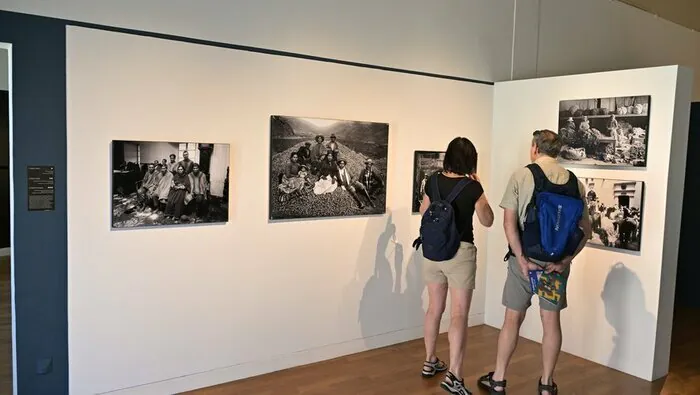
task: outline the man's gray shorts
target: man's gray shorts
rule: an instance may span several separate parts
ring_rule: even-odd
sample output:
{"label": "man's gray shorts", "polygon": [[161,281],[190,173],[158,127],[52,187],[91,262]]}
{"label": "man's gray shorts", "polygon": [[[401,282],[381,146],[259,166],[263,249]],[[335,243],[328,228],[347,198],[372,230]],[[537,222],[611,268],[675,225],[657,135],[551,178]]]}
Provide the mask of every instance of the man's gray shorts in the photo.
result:
{"label": "man's gray shorts", "polygon": [[[524,278],[516,258],[512,256],[508,260],[507,278],[504,286],[502,298],[502,304],[506,307],[515,311],[524,312],[530,307],[533,294],[530,287],[530,283],[528,278]],[[539,304],[541,309],[549,311],[561,311],[567,307],[567,303],[566,292],[564,292],[556,305],[549,301],[540,298]],[[570,273],[570,266],[562,274],[567,280]]]}

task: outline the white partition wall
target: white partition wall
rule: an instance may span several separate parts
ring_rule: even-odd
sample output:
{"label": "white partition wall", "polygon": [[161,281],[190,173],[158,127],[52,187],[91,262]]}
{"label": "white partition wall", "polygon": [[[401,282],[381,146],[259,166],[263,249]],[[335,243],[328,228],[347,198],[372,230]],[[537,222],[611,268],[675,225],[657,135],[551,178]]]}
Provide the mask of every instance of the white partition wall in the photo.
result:
{"label": "white partition wall", "polygon": [[8,50],[0,46],[0,90],[9,91],[9,75],[8,70],[9,66],[8,62],[9,60],[8,54]]}
{"label": "white partition wall", "polygon": [[[568,288],[568,308],[562,314],[564,338],[563,350],[573,354],[648,380],[656,379],[668,373],[668,365],[684,175],[690,99],[693,81],[691,71],[674,66],[497,83],[494,92],[493,149],[489,195],[494,205],[498,205],[511,173],[528,162],[532,131],[545,128],[558,131],[559,100],[651,95],[648,155],[646,168],[610,169],[583,167],[570,167],[579,178],[586,177],[642,181],[646,183],[644,200],[641,251],[634,253],[587,247],[573,263]],[[506,267],[502,259],[508,246],[501,226],[503,217],[502,210],[496,209],[495,229],[489,233],[485,324],[501,328],[505,308],[501,304],[502,287],[506,277]],[[533,305],[523,326],[521,336],[540,342],[542,334],[537,300],[533,297]]]}
{"label": "white partition wall", "polygon": [[[193,389],[421,337],[423,314],[423,286],[420,261],[410,246],[418,232],[419,217],[411,214],[413,150],[443,150],[455,135],[469,136],[481,152],[489,153],[493,86],[380,71],[73,27],[67,31],[68,149],[68,278],[70,377],[71,394],[163,394]],[[274,114],[381,122],[389,123],[388,212],[380,216],[268,223],[270,116]],[[160,141],[208,141],[230,144],[230,212],[228,224],[221,225],[111,231],[110,143],[112,139]],[[470,324],[483,324],[484,287],[478,287]],[[488,159],[479,162],[481,178],[490,180]],[[486,231],[476,226],[476,243],[484,246]],[[485,270],[479,270],[477,283],[485,284]],[[487,253],[480,251],[479,264],[485,265]]]}

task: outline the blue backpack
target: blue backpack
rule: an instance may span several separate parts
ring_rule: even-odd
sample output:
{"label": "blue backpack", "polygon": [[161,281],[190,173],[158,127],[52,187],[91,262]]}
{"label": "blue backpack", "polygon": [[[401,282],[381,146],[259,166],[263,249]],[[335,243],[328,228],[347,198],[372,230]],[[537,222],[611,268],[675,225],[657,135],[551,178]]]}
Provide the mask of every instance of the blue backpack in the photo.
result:
{"label": "blue backpack", "polygon": [[452,202],[457,198],[464,188],[471,180],[466,177],[458,182],[446,199],[442,199],[439,192],[437,173],[432,178],[431,187],[436,198],[430,205],[422,217],[419,238],[412,244],[416,249],[422,244],[424,258],[434,261],[445,261],[453,258],[459,249],[462,235],[458,230],[456,224],[456,217]]}
{"label": "blue backpack", "polygon": [[[560,185],[550,182],[540,167],[533,163],[526,167],[532,172],[535,183],[533,194],[526,210],[526,216],[520,236],[523,252],[526,257],[545,262],[558,262],[563,258],[572,254],[576,250],[584,235],[578,225],[583,215],[584,203],[579,190],[578,180],[570,170],[567,184]],[[513,253],[510,249],[506,259]]]}

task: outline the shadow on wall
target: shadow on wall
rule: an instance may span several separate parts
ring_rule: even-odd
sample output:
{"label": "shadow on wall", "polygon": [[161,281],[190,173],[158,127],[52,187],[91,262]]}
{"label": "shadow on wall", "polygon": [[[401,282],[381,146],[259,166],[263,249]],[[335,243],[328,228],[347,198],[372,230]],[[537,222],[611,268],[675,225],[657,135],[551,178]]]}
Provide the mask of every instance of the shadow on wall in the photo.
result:
{"label": "shadow on wall", "polygon": [[655,335],[655,317],[645,308],[645,294],[641,281],[637,275],[622,263],[618,261],[610,270],[607,276],[601,296],[604,302],[606,319],[616,332],[613,338],[613,349],[608,362],[609,367],[622,370],[628,367],[629,361],[640,360],[651,360],[653,356],[653,347],[640,347],[640,343],[648,343]]}
{"label": "shadow on wall", "polygon": [[[396,240],[396,227],[390,214],[387,220],[385,228],[377,240],[373,274],[369,278],[363,289],[359,307],[358,319],[360,324],[362,336],[368,348],[376,348],[388,345],[381,335],[417,327],[422,325],[424,314],[422,298],[423,290],[422,267],[422,256],[414,253],[406,267],[406,286],[403,290],[404,256],[404,246]],[[358,267],[362,267],[367,262],[358,262]],[[369,233],[366,238],[373,237]]]}

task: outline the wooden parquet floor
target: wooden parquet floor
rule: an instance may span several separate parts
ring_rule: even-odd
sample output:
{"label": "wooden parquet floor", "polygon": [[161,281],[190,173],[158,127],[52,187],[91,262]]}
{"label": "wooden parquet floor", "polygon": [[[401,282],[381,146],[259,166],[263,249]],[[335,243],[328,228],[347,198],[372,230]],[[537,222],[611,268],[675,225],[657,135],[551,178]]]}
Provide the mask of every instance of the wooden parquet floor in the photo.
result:
{"label": "wooden parquet floor", "polygon": [[[419,395],[446,394],[438,386],[439,378],[427,380],[421,378],[419,372],[424,357],[422,339],[278,372],[192,392],[187,395]],[[700,310],[677,309],[672,344],[670,373],[666,378],[650,383],[562,352],[555,377],[563,395],[700,395]],[[470,328],[465,362],[466,382],[475,394],[480,394],[475,382],[479,375],[492,369],[498,330],[485,326]],[[508,375],[508,395],[536,394],[536,381],[540,373],[540,349],[537,343],[521,339]],[[11,343],[10,276],[9,264],[0,264],[0,394],[12,394]],[[448,357],[446,335],[439,338],[438,353],[444,360]]]}
{"label": "wooden parquet floor", "polygon": [[[384,395],[416,395],[447,394],[438,387],[439,377],[428,380],[421,378],[419,373],[424,355],[422,339],[260,376],[192,392],[187,395]],[[700,310],[678,310],[676,314],[670,373],[666,378],[651,383],[562,352],[555,376],[562,395],[700,395]],[[476,394],[486,394],[477,388],[475,382],[482,373],[493,370],[498,330],[485,326],[470,328],[465,363],[466,384]],[[525,339],[521,339],[508,374],[508,395],[537,395],[536,381],[539,377],[541,360],[539,344]],[[439,338],[438,353],[445,360],[448,355],[447,337],[443,335]]]}

